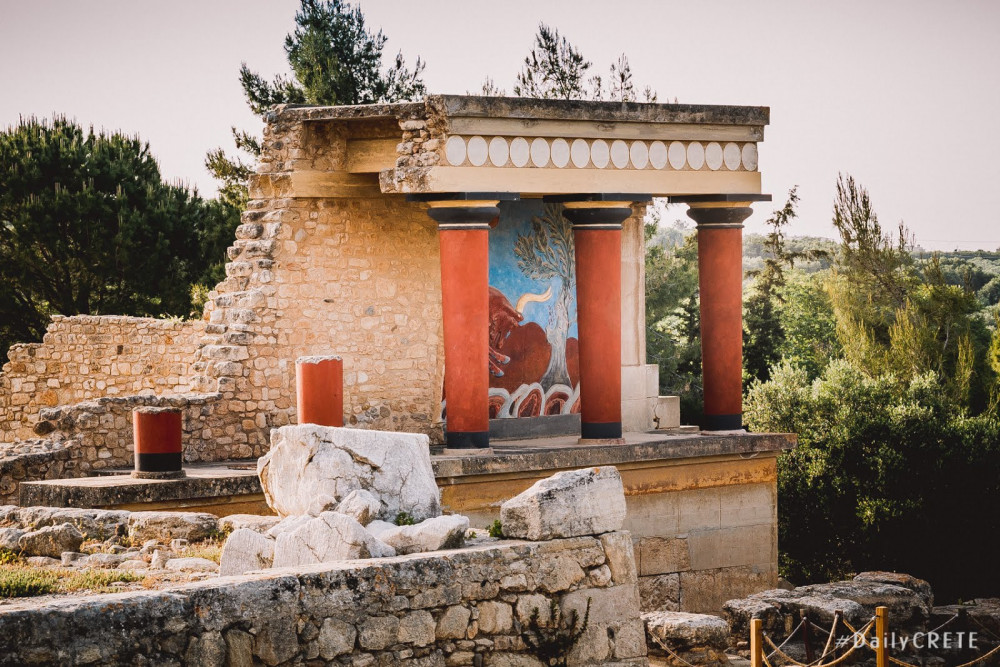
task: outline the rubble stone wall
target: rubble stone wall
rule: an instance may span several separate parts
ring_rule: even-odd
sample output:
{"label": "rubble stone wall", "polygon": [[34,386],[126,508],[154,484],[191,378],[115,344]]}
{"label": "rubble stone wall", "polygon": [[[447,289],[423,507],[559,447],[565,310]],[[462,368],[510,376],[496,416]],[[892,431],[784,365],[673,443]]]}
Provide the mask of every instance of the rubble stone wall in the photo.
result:
{"label": "rubble stone wall", "polygon": [[566,618],[575,609],[582,618],[590,601],[588,626],[569,654],[569,665],[647,665],[645,631],[640,617],[630,536],[626,533],[609,533],[601,536],[539,542],[504,543],[433,554],[339,563],[208,580],[170,589],[35,602],[28,600],[0,609],[0,664],[309,664],[539,667],[543,664],[528,653],[520,635],[535,608],[545,623],[553,599]]}
{"label": "rubble stone wall", "polygon": [[61,442],[44,439],[34,439],[7,445],[0,445],[0,505],[19,504],[20,482],[83,476],[80,468],[87,464],[83,459],[85,453],[79,442],[70,440]]}
{"label": "rubble stone wall", "polygon": [[4,365],[0,374],[0,442],[13,442],[36,437],[34,427],[43,408],[70,404],[105,396],[124,396],[142,393],[164,394],[188,391],[190,386],[190,365],[204,330],[203,322],[115,316],[54,316],[41,343],[13,345],[8,352],[9,361]]}

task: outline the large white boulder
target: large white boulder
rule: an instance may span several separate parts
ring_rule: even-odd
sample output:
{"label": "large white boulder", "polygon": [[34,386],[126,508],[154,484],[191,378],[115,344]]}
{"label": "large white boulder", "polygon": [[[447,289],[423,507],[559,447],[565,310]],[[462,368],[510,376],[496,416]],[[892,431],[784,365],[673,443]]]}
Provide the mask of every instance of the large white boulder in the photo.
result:
{"label": "large white boulder", "polygon": [[379,525],[377,538],[394,548],[398,554],[406,554],[462,547],[465,534],[469,527],[469,519],[461,515],[444,515],[412,525],[396,526],[385,530]]}
{"label": "large white boulder", "polygon": [[275,541],[252,529],[246,528],[238,528],[230,535],[223,548],[220,559],[220,576],[236,575],[251,571],[269,568],[273,560]]}
{"label": "large white boulder", "polygon": [[504,536],[512,538],[543,540],[599,534],[621,530],[626,514],[626,506],[622,481],[617,469],[611,466],[560,472],[537,482],[527,490],[502,504],[501,509],[501,522]]}
{"label": "large white boulder", "polygon": [[274,568],[305,565],[343,560],[395,556],[395,550],[369,534],[361,524],[351,517],[334,512],[325,512],[291,530],[279,533],[275,543],[273,564]]}
{"label": "large white boulder", "polygon": [[382,505],[377,518],[393,521],[400,512],[406,512],[418,521],[441,515],[440,498],[430,461],[429,440],[427,435],[331,427],[303,424],[282,427],[272,431],[271,450],[258,461],[258,472],[268,504],[281,516],[307,514],[314,500],[325,493],[341,501],[353,491],[362,488],[381,501]]}

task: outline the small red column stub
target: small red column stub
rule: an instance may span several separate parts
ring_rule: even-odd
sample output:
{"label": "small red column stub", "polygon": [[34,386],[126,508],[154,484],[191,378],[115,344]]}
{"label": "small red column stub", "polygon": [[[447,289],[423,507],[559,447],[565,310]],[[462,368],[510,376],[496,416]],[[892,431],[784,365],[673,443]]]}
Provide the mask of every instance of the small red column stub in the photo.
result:
{"label": "small red column stub", "polygon": [[332,355],[325,356],[306,356],[296,359],[296,387],[297,415],[299,424],[314,424],[323,426],[342,427],[344,423],[343,392],[343,363],[341,357]]}
{"label": "small red column stub", "polygon": [[132,477],[140,479],[165,479],[186,477],[182,467],[182,412],[176,408],[146,406],[133,409],[133,430],[135,469],[132,473]]}

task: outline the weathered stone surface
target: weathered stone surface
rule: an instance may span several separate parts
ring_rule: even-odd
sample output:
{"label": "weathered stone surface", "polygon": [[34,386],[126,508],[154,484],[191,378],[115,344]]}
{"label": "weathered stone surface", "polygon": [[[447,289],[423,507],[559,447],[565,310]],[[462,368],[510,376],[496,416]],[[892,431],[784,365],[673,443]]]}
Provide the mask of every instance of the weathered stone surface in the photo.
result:
{"label": "weathered stone surface", "polygon": [[25,559],[25,561],[30,567],[45,568],[57,567],[61,566],[61,561],[57,559],[45,556],[33,556]]}
{"label": "weathered stone surface", "polygon": [[513,608],[508,604],[503,602],[493,601],[480,602],[478,606],[479,612],[478,622],[480,631],[489,634],[507,634],[513,629]]}
{"label": "weathered stone surface", "polygon": [[829,597],[849,600],[861,606],[866,617],[874,615],[876,606],[885,606],[896,627],[909,629],[922,626],[930,616],[930,609],[923,596],[909,588],[877,581],[853,580],[798,587],[789,593],[797,596],[818,597]]}
{"label": "weathered stone surface", "polygon": [[312,520],[314,517],[306,514],[304,515],[296,515],[285,517],[265,532],[265,535],[272,538],[276,538],[283,533],[292,531]]}
{"label": "weathered stone surface", "polygon": [[167,561],[165,566],[167,570],[181,572],[209,572],[213,573],[217,571],[219,566],[212,561],[204,558],[187,557],[181,558],[174,558]]}
{"label": "weathered stone surface", "polygon": [[640,596],[640,606],[643,611],[678,611],[680,607],[680,574],[675,573],[658,575],[638,577],[638,588]]}
{"label": "weathered stone surface", "polygon": [[149,569],[149,565],[143,560],[133,560],[129,559],[122,562],[118,567],[118,569],[129,571],[144,571]]}
{"label": "weathered stone surface", "polygon": [[354,649],[357,633],[354,626],[334,618],[328,618],[323,621],[318,638],[319,646],[319,655],[326,660],[330,660],[342,654],[349,653]]}
{"label": "weathered stone surface", "polygon": [[132,512],[128,519],[128,526],[129,536],[135,541],[142,541],[150,539],[166,540],[180,538],[192,541],[204,540],[218,530],[218,521],[216,517],[207,513],[152,511],[146,512]]}
{"label": "weathered stone surface", "polygon": [[718,616],[672,611],[657,611],[641,614],[648,634],[663,642],[673,650],[686,650],[698,647],[710,647],[723,651],[727,648],[729,640],[729,624]]}
{"label": "weathered stone surface", "polygon": [[616,584],[628,584],[637,582],[637,571],[632,538],[627,532],[615,532],[602,535],[600,539],[605,552],[607,563],[611,573],[612,581]]}
{"label": "weathered stone surface", "polygon": [[456,605],[447,608],[438,620],[436,628],[436,637],[439,639],[464,639],[468,628],[471,617],[471,610],[464,606]]}
{"label": "weathered stone surface", "polygon": [[241,528],[234,531],[227,540],[223,548],[220,560],[219,572],[220,576],[236,575],[255,570],[269,568],[273,561],[275,540],[269,538],[254,530],[246,528]]}
{"label": "weathered stone surface", "polygon": [[118,567],[128,558],[123,554],[101,553],[94,553],[86,556],[76,561],[75,565],[82,568],[107,569],[113,569]]}
{"label": "weathered stone surface", "polygon": [[398,554],[407,554],[457,548],[463,544],[465,534],[469,526],[469,518],[459,515],[443,515],[412,525],[396,526],[390,529],[379,530],[378,539],[394,548]]}
{"label": "weathered stone surface", "polygon": [[371,535],[353,518],[334,512],[325,512],[319,516],[311,519],[294,529],[278,534],[275,545],[273,566],[277,568],[295,565],[304,565],[341,560],[363,558],[376,558],[396,555],[393,548],[383,543]]}
{"label": "weathered stone surface", "polygon": [[429,457],[429,439],[426,435],[345,428],[325,427],[307,424],[281,427],[272,432],[273,441],[270,451],[258,461],[258,471],[268,504],[281,516],[306,513],[315,497],[325,492],[343,500],[354,489],[366,489],[382,501],[382,507],[378,518],[393,520],[399,512],[406,512],[419,521],[440,515],[440,499]]}
{"label": "weathered stone surface", "polygon": [[685,537],[659,538],[655,537],[645,537],[640,540],[640,575],[645,576],[685,571],[691,568],[688,541]]}
{"label": "weathered stone surface", "polygon": [[7,515],[7,520],[24,528],[30,527],[34,529],[66,523],[71,523],[83,533],[85,539],[95,539],[104,540],[114,536],[124,534],[129,512],[121,510],[109,510],[36,506],[32,507],[17,507]]}
{"label": "weathered stone surface", "polygon": [[338,498],[328,494],[321,494],[313,498],[306,513],[311,516],[317,516],[322,513],[328,511],[336,511],[339,504]]}
{"label": "weathered stone surface", "polygon": [[335,510],[352,517],[365,527],[380,514],[382,504],[380,500],[370,492],[364,489],[356,489],[346,495]]}
{"label": "weathered stone surface", "polygon": [[877,571],[861,572],[854,577],[854,581],[887,584],[903,587],[910,590],[917,594],[929,608],[933,608],[934,598],[931,585],[926,581],[904,573]]}
{"label": "weathered stone surface", "polygon": [[4,548],[13,551],[17,551],[19,548],[19,538],[24,535],[25,531],[19,528],[11,527],[6,528],[0,528],[0,548]]}
{"label": "weathered stone surface", "polygon": [[61,554],[66,551],[77,551],[84,540],[84,534],[71,523],[64,523],[56,526],[47,526],[35,531],[25,533],[18,539],[18,547],[25,556],[46,556],[57,559],[61,558]]}
{"label": "weathered stone surface", "polygon": [[620,530],[626,515],[624,492],[620,475],[614,466],[560,472],[536,483],[527,490],[501,505],[501,522],[506,537],[538,540],[600,534]]}
{"label": "weathered stone surface", "polygon": [[239,529],[246,529],[255,530],[256,532],[265,533],[280,522],[280,517],[267,515],[235,514],[218,519],[218,526],[219,530],[225,532],[233,532]]}
{"label": "weathered stone surface", "polygon": [[371,616],[360,626],[358,640],[361,648],[371,650],[382,650],[395,643],[397,639],[400,622],[396,616]]}
{"label": "weathered stone surface", "polygon": [[400,643],[412,644],[418,647],[423,647],[434,643],[436,636],[436,624],[432,614],[425,610],[418,610],[401,617],[399,625],[397,638]]}

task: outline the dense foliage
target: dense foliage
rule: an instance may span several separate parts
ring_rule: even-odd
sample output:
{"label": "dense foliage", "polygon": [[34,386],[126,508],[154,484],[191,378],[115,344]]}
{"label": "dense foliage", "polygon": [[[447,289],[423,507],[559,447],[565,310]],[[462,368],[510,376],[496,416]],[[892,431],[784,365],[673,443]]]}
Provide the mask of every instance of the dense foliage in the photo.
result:
{"label": "dense foliage", "polygon": [[84,130],[75,123],[58,116],[51,121],[26,119],[0,133],[0,351],[17,341],[39,341],[51,314],[113,314],[186,317],[192,310],[192,286],[216,283],[224,273],[223,260],[238,218],[229,209],[215,201],[206,201],[185,187],[164,183],[148,145],[133,137]]}
{"label": "dense foliage", "polygon": [[[750,430],[798,433],[799,447],[779,458],[779,544],[781,573],[796,583],[823,581],[871,568],[905,571],[929,579],[942,599],[1000,594],[1000,583],[981,576],[990,570],[1000,519],[1000,422],[997,418],[1000,341],[995,290],[1000,291],[1000,252],[926,254],[916,249],[904,226],[889,234],[882,229],[868,193],[848,176],[837,182],[833,219],[840,242],[785,236],[798,202],[795,190],[769,220],[770,234],[745,239],[745,423]],[[650,361],[661,363],[661,390],[681,395],[684,423],[698,423],[698,367],[686,362],[698,356],[696,236],[684,227],[656,225],[647,232],[647,342]]]}
{"label": "dense foliage", "polygon": [[[381,31],[374,33],[367,28],[361,9],[341,0],[301,0],[300,8],[295,15],[296,29],[286,36],[284,47],[292,76],[278,75],[270,81],[249,69],[245,62],[241,66],[240,81],[248,104],[253,113],[262,118],[273,106],[281,104],[348,105],[412,100],[425,93],[425,87],[421,77],[425,64],[418,58],[412,71],[407,67],[401,53],[396,55],[391,65],[387,67],[383,64],[386,38]],[[229,158],[220,147],[212,151],[206,157],[206,166],[220,182],[220,196],[234,206],[242,207],[246,199],[246,183],[253,170],[253,162],[261,153],[260,139],[234,127],[232,131],[237,148],[247,157]]]}

